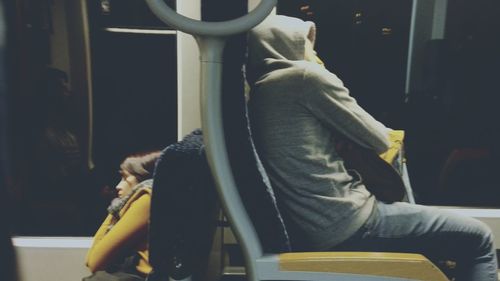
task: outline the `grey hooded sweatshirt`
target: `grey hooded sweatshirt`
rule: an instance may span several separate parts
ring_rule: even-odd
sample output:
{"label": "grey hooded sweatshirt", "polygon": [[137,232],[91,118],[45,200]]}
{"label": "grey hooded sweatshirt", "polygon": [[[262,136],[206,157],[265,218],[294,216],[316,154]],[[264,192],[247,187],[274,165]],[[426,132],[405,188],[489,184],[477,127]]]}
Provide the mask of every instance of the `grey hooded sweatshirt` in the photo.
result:
{"label": "grey hooded sweatshirt", "polygon": [[302,237],[308,250],[327,250],[347,239],[357,231],[366,221],[373,210],[375,199],[365,187],[357,174],[346,170],[342,159],[335,150],[335,141],[339,135],[346,137],[364,147],[380,152],[388,149],[388,129],[362,109],[351,96],[339,78],[319,64],[305,60],[306,40],[310,40],[314,45],[315,27],[312,22],[305,22],[299,19],[282,16],[273,16],[249,32],[249,50],[247,66],[247,75],[251,88],[249,105],[251,126],[258,151],[278,196],[280,205],[285,215],[296,227],[291,229],[290,237]]}

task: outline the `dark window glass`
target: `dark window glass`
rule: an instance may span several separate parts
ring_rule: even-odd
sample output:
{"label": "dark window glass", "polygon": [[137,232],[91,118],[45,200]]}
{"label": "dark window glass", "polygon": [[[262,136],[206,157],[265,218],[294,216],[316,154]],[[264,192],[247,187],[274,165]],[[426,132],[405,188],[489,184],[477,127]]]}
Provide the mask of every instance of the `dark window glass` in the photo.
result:
{"label": "dark window glass", "polygon": [[[103,8],[103,1],[87,1],[88,19],[79,18],[83,13],[78,1],[51,1],[23,0],[21,5],[10,5],[8,13],[14,16],[12,30],[12,53],[11,90],[8,97],[9,119],[9,160],[11,171],[7,182],[14,198],[12,211],[15,235],[63,235],[78,236],[93,235],[106,214],[106,208],[113,195],[119,176],[118,172],[120,161],[131,154],[161,149],[177,140],[177,87],[176,34],[148,34],[147,29],[165,27],[149,11],[144,2],[132,0],[108,1],[111,7]],[[144,29],[143,33],[117,32],[110,32],[106,27],[131,27]],[[85,19],[89,24],[89,51],[85,44]],[[87,70],[91,74],[89,82],[86,75]]]}
{"label": "dark window glass", "polygon": [[[95,0],[88,3],[91,5],[96,5],[96,16],[103,27],[115,27],[138,28],[147,28],[170,29],[152,13],[145,0]],[[175,0],[166,0],[165,3],[174,10],[176,7]]]}
{"label": "dark window glass", "polygon": [[[498,105],[500,100],[495,82],[500,64],[500,23],[497,15],[500,11],[500,2],[494,0],[420,1],[416,5],[410,0],[334,0],[330,1],[312,0],[281,0],[278,7],[278,13],[314,21],[319,29],[316,49],[328,68],[342,79],[360,104],[375,117],[391,128],[406,130],[406,150],[412,185],[419,203],[447,205],[478,206],[500,206],[497,187],[495,176],[500,167],[498,160],[500,131]],[[412,12],[416,15],[412,28]]]}

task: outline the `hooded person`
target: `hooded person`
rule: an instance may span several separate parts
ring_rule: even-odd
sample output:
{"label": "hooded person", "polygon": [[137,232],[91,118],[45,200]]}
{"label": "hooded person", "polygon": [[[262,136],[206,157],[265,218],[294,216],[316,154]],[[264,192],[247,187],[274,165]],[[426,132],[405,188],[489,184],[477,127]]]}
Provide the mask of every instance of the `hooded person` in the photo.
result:
{"label": "hooded person", "polygon": [[252,127],[258,149],[262,151],[264,163],[292,223],[299,226],[303,233],[294,235],[307,240],[312,250],[325,250],[353,235],[366,221],[372,212],[375,199],[366,189],[357,175],[352,175],[345,169],[343,160],[335,151],[336,140],[340,133],[362,146],[381,152],[389,149],[388,129],[359,107],[343,85],[340,79],[316,62],[316,56],[313,48],[315,40],[316,30],[314,23],[290,17],[276,16],[270,18],[249,33],[249,50],[247,68],[249,83],[253,85],[250,95],[250,115]]}
{"label": "hooded person", "polygon": [[[339,143],[346,139],[355,145],[379,153],[386,151],[389,147],[389,134],[392,130],[384,126],[358,105],[340,79],[319,63],[314,50],[316,31],[314,23],[284,16],[271,16],[248,33],[248,60],[246,66],[247,79],[250,85],[249,114],[252,132],[259,155],[275,189],[280,207],[284,215],[293,248],[301,250],[327,251],[332,249],[370,251],[420,252],[437,262],[442,259],[460,261],[461,280],[496,280],[496,257],[491,232],[483,223],[434,208],[400,202],[388,204],[380,201],[368,191],[361,176],[354,170],[348,170],[339,151]],[[458,242],[462,247],[453,247]]]}

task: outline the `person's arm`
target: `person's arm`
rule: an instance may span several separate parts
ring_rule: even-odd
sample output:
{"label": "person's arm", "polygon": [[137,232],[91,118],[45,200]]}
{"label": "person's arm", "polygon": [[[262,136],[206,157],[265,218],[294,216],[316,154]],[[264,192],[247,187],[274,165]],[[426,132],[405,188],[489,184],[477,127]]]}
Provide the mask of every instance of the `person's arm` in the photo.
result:
{"label": "person's arm", "polygon": [[140,239],[144,237],[147,231],[148,221],[149,223],[151,197],[149,193],[145,193],[130,205],[129,209],[125,212],[123,216],[107,234],[106,230],[111,220],[111,216],[108,216],[94,237],[94,242],[87,255],[86,266],[93,272],[105,269],[108,264],[113,261],[124,251]]}
{"label": "person's arm", "polygon": [[305,72],[304,76],[306,96],[305,96],[307,108],[321,121],[334,129],[343,136],[365,148],[372,149],[379,153],[386,151],[389,147],[389,143],[388,134],[390,130],[359,106],[354,98],[350,96],[348,90],[337,76],[329,72],[325,69],[311,69]]}

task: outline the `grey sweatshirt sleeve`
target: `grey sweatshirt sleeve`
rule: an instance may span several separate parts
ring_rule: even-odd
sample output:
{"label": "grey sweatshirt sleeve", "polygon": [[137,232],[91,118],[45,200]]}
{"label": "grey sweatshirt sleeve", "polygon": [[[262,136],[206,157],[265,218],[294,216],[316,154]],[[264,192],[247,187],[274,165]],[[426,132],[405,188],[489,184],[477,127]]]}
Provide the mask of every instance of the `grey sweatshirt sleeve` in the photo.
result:
{"label": "grey sweatshirt sleeve", "polygon": [[311,112],[322,122],[333,128],[349,139],[364,147],[375,150],[378,154],[385,151],[389,148],[389,144],[388,134],[390,130],[359,106],[354,98],[350,96],[348,90],[337,76],[324,69],[313,67],[306,70],[304,74],[305,88],[306,94],[304,95],[306,105]]}

